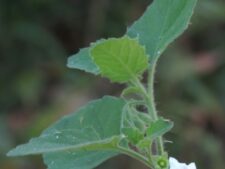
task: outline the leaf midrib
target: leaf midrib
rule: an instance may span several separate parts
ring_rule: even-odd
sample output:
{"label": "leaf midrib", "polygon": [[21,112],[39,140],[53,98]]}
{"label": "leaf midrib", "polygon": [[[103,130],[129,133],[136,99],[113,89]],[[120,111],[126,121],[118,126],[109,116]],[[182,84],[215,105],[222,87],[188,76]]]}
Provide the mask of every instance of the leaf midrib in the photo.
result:
{"label": "leaf midrib", "polygon": [[[168,5],[167,8],[166,16],[163,22],[164,27],[163,25],[161,32],[158,37],[158,38],[161,37],[162,37],[163,33],[164,35],[166,20],[167,20],[169,11],[170,5]],[[159,43],[158,41],[157,47],[156,47],[154,52],[154,56],[156,56],[156,61],[158,58],[158,56],[162,53],[158,54],[156,53],[160,50],[162,49],[159,49],[159,47],[161,43],[163,40],[163,38],[160,38]],[[170,26],[167,31],[168,32],[176,25],[174,24],[170,25]],[[176,15],[178,16],[175,18],[173,23],[176,23],[177,21],[180,17],[179,16],[181,15]],[[181,9],[184,9],[183,7],[184,7],[187,2],[184,2],[184,4]],[[180,14],[182,11],[183,10],[180,10],[179,13]],[[179,34],[178,32],[177,34]]]}
{"label": "leaf midrib", "polygon": [[[85,150],[83,151],[98,150],[116,150],[117,145],[116,147],[114,144],[111,144],[120,136],[111,136],[113,137],[101,140],[90,142],[86,142],[88,143],[74,145],[66,146],[60,148],[56,148],[46,149],[48,148],[44,149],[47,151],[42,151],[30,152],[23,153],[23,155],[32,154],[38,154],[49,153],[65,151],[74,151],[81,150],[79,151]],[[14,156],[13,151],[8,153],[9,156]],[[20,148],[19,146],[18,148]]]}
{"label": "leaf midrib", "polygon": [[[164,26],[165,28],[166,21],[168,17],[168,13],[169,11],[170,5],[167,5],[167,9],[166,14],[163,21],[163,27],[162,25],[161,30],[159,34],[158,35],[157,39],[159,39],[159,40],[155,49],[154,54],[154,59],[156,55],[159,55],[157,53],[159,49],[159,47],[161,43],[162,39],[162,35],[164,31]],[[157,57],[156,58],[157,60]]]}

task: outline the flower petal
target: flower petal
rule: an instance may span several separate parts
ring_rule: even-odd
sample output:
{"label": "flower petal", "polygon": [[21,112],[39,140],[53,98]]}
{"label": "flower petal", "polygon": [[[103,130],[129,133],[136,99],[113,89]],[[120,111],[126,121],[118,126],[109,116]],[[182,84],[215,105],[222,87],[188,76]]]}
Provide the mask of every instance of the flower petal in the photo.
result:
{"label": "flower petal", "polygon": [[196,167],[195,163],[191,163],[188,165],[188,169],[196,169]]}
{"label": "flower petal", "polygon": [[197,169],[195,163],[191,163],[188,165],[184,163],[181,163],[176,159],[172,157],[170,157],[169,160],[170,165],[170,169]]}

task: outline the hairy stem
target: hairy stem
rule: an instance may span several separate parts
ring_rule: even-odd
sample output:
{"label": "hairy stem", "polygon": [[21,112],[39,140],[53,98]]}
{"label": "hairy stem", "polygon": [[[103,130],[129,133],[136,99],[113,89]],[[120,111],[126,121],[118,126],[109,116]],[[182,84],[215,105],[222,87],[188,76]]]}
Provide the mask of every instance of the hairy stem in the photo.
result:
{"label": "hairy stem", "polygon": [[[154,81],[155,73],[157,62],[157,60],[156,60],[150,64],[150,66],[148,74],[148,90],[147,88],[148,92],[149,100],[147,104],[148,104],[149,110],[151,113],[153,117],[153,120],[158,120],[158,116],[155,104],[154,95]],[[156,141],[157,149],[157,153],[161,155],[164,153],[164,148],[163,139],[161,135]]]}
{"label": "hairy stem", "polygon": [[[139,80],[138,78],[133,78],[133,80],[131,82],[132,84],[140,89],[142,93],[148,109],[148,112],[154,121],[158,120],[158,116],[155,103],[154,96],[154,81],[155,71],[157,63],[157,59],[150,64],[150,65],[148,73],[148,80],[147,91],[146,89]],[[164,153],[164,148],[163,139],[161,135],[160,137],[156,139],[156,150],[158,155],[163,155]]]}

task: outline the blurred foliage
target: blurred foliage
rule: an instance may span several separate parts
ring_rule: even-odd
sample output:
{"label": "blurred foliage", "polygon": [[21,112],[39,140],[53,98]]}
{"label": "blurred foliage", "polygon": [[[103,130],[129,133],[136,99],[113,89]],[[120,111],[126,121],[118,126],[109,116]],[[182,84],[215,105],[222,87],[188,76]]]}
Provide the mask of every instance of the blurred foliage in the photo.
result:
{"label": "blurred foliage", "polygon": [[[118,95],[123,87],[115,84],[111,84],[104,79],[93,77],[81,72],[66,69],[66,58],[91,42],[102,37],[121,36],[132,22],[142,14],[150,0],[71,0],[64,1],[60,0],[0,0],[0,106],[0,163],[2,169],[38,169],[45,168],[40,157],[12,158],[6,158],[4,154],[13,146],[26,141],[32,136],[36,136],[45,128],[64,114],[69,113],[92,98],[96,98],[106,94]],[[167,139],[174,142],[165,144],[172,155],[185,162],[196,161],[198,168],[212,169],[224,169],[225,153],[225,11],[225,0],[199,0],[192,22],[187,32],[180,38],[163,54],[157,67],[156,88],[156,99],[159,111],[167,117],[175,121],[175,126],[171,133],[167,135]],[[103,164],[99,169],[109,169],[113,168],[122,169],[144,168],[138,163],[122,155]]]}

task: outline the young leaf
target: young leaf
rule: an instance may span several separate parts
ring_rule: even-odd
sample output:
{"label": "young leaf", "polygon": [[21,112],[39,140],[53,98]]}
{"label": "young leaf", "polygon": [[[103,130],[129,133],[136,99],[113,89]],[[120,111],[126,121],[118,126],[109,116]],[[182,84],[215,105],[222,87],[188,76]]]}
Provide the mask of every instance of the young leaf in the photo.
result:
{"label": "young leaf", "polygon": [[156,121],[152,123],[151,124],[149,128],[148,126],[147,133],[147,137],[152,139],[152,140],[160,136],[161,136],[170,130],[173,126],[173,122],[169,121],[170,120],[165,120],[161,118]]}
{"label": "young leaf", "polygon": [[[55,124],[43,132],[40,137],[32,139],[29,143],[19,146],[8,153],[8,156],[13,156],[33,154],[44,154],[45,161],[49,168],[50,169],[60,169],[58,168],[71,169],[67,166],[73,166],[73,168],[78,168],[89,169],[94,167],[103,161],[112,156],[116,155],[115,148],[118,141],[118,137],[120,134],[120,128],[122,109],[125,103],[124,104],[124,100],[109,96],[90,103],[75,113],[65,117]],[[65,157],[67,162],[65,164]],[[94,151],[96,150],[102,150],[100,151]],[[82,167],[78,166],[82,164]]]}
{"label": "young leaf", "polygon": [[130,39],[130,38],[126,36],[118,39],[114,38],[113,38],[106,40],[95,45],[91,51],[91,55],[94,61],[99,68],[102,75],[103,76],[108,78],[113,82],[125,83],[138,77],[145,71],[148,65],[147,56],[145,52],[145,48],[138,43],[137,39]]}
{"label": "young leaf", "polygon": [[159,56],[171,42],[181,34],[187,27],[189,23],[197,0],[154,0],[152,4],[146,11],[143,16],[130,27],[127,32],[128,36],[133,37],[133,38],[138,37],[141,44],[145,46],[148,53],[150,57],[150,63],[159,57]]}

